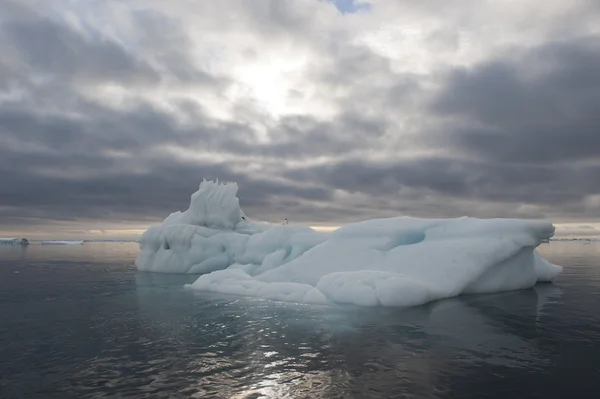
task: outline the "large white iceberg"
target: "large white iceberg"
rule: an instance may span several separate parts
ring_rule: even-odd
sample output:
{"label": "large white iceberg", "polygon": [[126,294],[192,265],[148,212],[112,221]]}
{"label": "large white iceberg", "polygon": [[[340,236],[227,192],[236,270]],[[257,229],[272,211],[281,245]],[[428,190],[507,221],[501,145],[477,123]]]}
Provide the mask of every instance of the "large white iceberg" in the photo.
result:
{"label": "large white iceberg", "polygon": [[409,306],[468,293],[487,293],[528,288],[539,282],[551,281],[562,271],[562,267],[551,264],[540,257],[535,248],[554,234],[554,226],[549,222],[512,219],[478,219],[465,217],[456,219],[420,219],[404,217],[371,220],[344,226],[330,234],[323,234],[303,226],[261,224],[249,222],[239,205],[237,184],[203,181],[198,191],[192,195],[188,211],[172,213],[162,224],[150,227],[140,238],[140,251],[136,263],[138,270],[158,272],[202,274],[189,288],[200,290],[295,302],[323,304],[334,303],[374,306]]}

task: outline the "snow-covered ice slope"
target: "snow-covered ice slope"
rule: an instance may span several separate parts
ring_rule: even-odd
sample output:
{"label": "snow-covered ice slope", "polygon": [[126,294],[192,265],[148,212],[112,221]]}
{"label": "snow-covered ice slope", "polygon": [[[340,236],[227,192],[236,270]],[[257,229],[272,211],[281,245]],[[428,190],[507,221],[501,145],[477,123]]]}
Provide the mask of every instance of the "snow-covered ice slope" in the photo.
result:
{"label": "snow-covered ice slope", "polygon": [[140,238],[140,253],[135,263],[139,270],[161,272],[202,274],[189,288],[201,290],[287,301],[311,303],[342,303],[369,306],[408,306],[467,293],[486,293],[527,288],[539,281],[550,281],[562,271],[562,267],[551,264],[541,258],[535,249],[541,241],[554,235],[554,226],[548,222],[511,219],[418,219],[405,217],[371,220],[347,225],[328,235],[321,234],[308,227],[286,225],[274,226],[249,222],[239,206],[236,184],[204,181],[193,195],[188,211],[171,214],[162,224],[150,227]]}

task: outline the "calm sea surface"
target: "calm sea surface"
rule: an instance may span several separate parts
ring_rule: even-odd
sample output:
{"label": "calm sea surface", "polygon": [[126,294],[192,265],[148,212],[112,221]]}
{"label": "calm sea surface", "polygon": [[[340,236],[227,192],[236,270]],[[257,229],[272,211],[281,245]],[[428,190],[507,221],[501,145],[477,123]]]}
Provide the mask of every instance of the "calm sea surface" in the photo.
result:
{"label": "calm sea surface", "polygon": [[489,295],[465,296],[408,309],[340,307],[317,307],[186,291],[181,287],[196,277],[136,272],[133,263],[138,250],[135,243],[87,243],[82,246],[43,246],[35,243],[26,248],[0,247],[0,398],[458,398],[600,398],[600,243],[555,242],[540,247],[544,257],[567,268],[555,284],[544,284],[528,290]]}

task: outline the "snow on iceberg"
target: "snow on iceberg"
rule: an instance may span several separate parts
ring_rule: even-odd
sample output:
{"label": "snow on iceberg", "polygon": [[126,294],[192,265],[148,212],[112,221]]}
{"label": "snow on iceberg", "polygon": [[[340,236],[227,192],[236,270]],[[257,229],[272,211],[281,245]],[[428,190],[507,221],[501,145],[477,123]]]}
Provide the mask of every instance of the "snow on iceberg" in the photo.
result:
{"label": "snow on iceberg", "polygon": [[535,249],[541,242],[554,234],[554,226],[549,222],[511,219],[420,219],[405,217],[372,220],[346,225],[326,236],[308,227],[285,225],[277,226],[250,222],[240,208],[237,196],[238,184],[203,181],[198,191],[192,195],[189,210],[170,214],[162,224],[150,227],[140,238],[140,250],[136,263],[138,270],[159,272],[203,274],[187,288],[285,301],[320,304],[337,303],[370,306],[409,306],[468,293],[487,293],[528,288],[541,281],[551,281],[562,271],[562,267],[553,265],[541,258]]}

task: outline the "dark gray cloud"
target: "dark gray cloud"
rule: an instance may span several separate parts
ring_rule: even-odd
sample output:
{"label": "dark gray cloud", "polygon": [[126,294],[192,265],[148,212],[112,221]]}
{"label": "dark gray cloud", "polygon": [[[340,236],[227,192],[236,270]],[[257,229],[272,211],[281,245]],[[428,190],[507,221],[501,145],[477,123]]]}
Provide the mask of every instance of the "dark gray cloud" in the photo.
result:
{"label": "dark gray cloud", "polygon": [[[140,174],[124,171],[117,173],[80,178],[72,178],[68,176],[81,168],[100,170],[111,168],[110,159],[92,156],[90,161],[83,156],[71,157],[63,166],[67,177],[35,172],[33,167],[25,171],[6,175],[0,193],[3,207],[0,212],[3,224],[17,213],[25,219],[68,220],[86,219],[113,220],[124,218],[131,220],[151,219],[156,221],[174,211],[187,209],[191,193],[197,189],[198,183],[202,178],[236,181],[240,184],[240,195],[249,215],[264,214],[264,209],[274,199],[327,201],[331,199],[330,190],[319,187],[274,181],[234,171],[228,164],[174,161],[166,159],[152,159],[147,166],[152,169]],[[40,166],[50,163],[55,167],[53,160],[43,159]]]}
{"label": "dark gray cloud", "polygon": [[470,69],[461,69],[450,72],[444,89],[433,105],[433,111],[459,121],[462,126],[454,127],[452,132],[443,132],[444,141],[463,152],[479,154],[484,159],[501,160],[506,162],[551,163],[591,160],[600,161],[600,116],[597,111],[600,107],[600,42],[594,37],[544,45],[528,51],[487,62]]}
{"label": "dark gray cloud", "polygon": [[[583,36],[506,49],[467,67],[440,66],[428,75],[395,71],[389,59],[367,46],[351,40],[351,33],[339,27],[321,38],[313,29],[317,19],[313,9],[297,13],[291,2],[259,1],[244,7],[248,14],[227,23],[256,31],[267,47],[269,37],[284,47],[295,40],[299,49],[314,46],[313,58],[305,70],[306,85],[294,87],[297,97],[309,96],[331,107],[329,112],[266,117],[248,98],[231,99],[227,93],[236,85],[235,76],[211,67],[199,55],[180,19],[149,8],[134,11],[127,22],[135,33],[122,40],[86,25],[77,26],[48,12],[0,0],[0,73],[0,231],[55,222],[136,221],[143,223],[157,221],[172,211],[186,209],[190,195],[203,178],[238,181],[242,206],[251,218],[274,221],[287,217],[292,221],[329,224],[402,214],[426,217],[481,216],[544,217],[563,220],[598,217],[585,204],[586,197],[600,193],[600,43],[597,36]],[[432,35],[435,46],[459,48],[456,26],[443,28],[455,35],[447,43]],[[262,49],[254,47],[243,53],[249,63],[258,57]],[[120,91],[101,97],[98,91],[115,86]],[[229,110],[226,118],[212,107]]]}
{"label": "dark gray cloud", "polygon": [[381,137],[387,129],[387,121],[367,118],[354,114],[345,113],[330,121],[323,121],[307,116],[294,116],[282,118],[276,127],[272,128],[269,133],[273,138],[267,143],[257,143],[253,137],[240,135],[229,137],[229,141],[222,143],[221,149],[240,155],[252,155],[290,160],[329,155],[335,155],[363,149],[373,141]]}
{"label": "dark gray cloud", "polygon": [[5,67],[20,72],[22,78],[26,76],[57,80],[64,84],[91,81],[126,82],[130,83],[139,82],[156,83],[160,76],[148,65],[137,59],[132,53],[128,52],[118,43],[106,37],[92,35],[92,31],[86,36],[67,25],[38,14],[34,11],[10,2],[3,2],[2,6],[14,19],[3,20],[1,25],[2,33],[0,41]]}
{"label": "dark gray cloud", "polygon": [[401,193],[407,187],[422,197],[432,194],[438,197],[440,209],[431,213],[452,214],[457,211],[472,214],[475,210],[468,204],[452,211],[448,204],[469,200],[487,204],[486,216],[507,216],[502,204],[529,204],[539,209],[531,215],[539,217],[595,217],[592,211],[586,212],[582,204],[585,197],[600,192],[600,119],[596,110],[600,108],[600,49],[598,42],[586,37],[566,42],[545,44],[536,48],[484,62],[467,69],[453,69],[442,74],[442,90],[433,96],[428,117],[438,122],[431,131],[422,129],[414,139],[420,146],[438,150],[438,154],[379,162],[357,159],[287,172],[290,178],[324,182],[328,186],[351,192],[365,192],[375,196],[393,198],[409,207],[397,206],[396,211],[422,215],[422,203]]}
{"label": "dark gray cloud", "polygon": [[155,71],[164,80],[172,80],[184,84],[189,84],[216,89],[222,89],[231,82],[223,76],[211,74],[195,62],[192,56],[194,50],[179,21],[175,18],[167,16],[156,11],[146,9],[135,13],[133,17],[138,34],[137,39],[131,50],[137,52],[149,54],[149,58],[153,65]]}
{"label": "dark gray cloud", "polygon": [[574,204],[575,213],[583,214],[581,202],[583,196],[600,191],[600,179],[591,177],[599,168],[572,165],[556,168],[543,165],[523,165],[473,161],[449,158],[424,158],[383,163],[360,160],[348,161],[334,165],[307,168],[288,172],[289,177],[295,180],[322,181],[328,186],[338,188],[351,193],[367,193],[374,198],[387,199],[388,214],[396,213],[419,214],[423,217],[421,198],[434,195],[438,202],[438,209],[434,211],[439,217],[450,211],[450,204],[460,205],[451,212],[456,216],[471,214],[474,210],[464,200],[475,201],[488,206],[485,216],[506,216],[504,205],[517,206],[523,203],[533,204],[548,209],[561,209],[567,214],[569,204]]}

